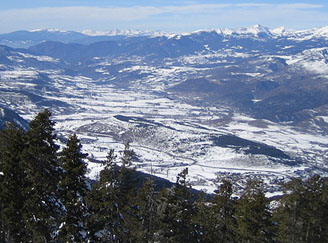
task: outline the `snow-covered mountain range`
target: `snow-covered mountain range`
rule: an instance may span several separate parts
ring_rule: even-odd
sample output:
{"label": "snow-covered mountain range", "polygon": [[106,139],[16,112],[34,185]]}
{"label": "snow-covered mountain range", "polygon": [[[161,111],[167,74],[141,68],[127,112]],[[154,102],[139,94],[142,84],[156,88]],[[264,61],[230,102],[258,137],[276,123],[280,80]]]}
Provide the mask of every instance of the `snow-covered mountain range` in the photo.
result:
{"label": "snow-covered mountain range", "polygon": [[192,32],[180,33],[169,33],[158,31],[123,30],[116,29],[108,31],[102,31],[84,30],[79,32],[77,31],[69,31],[57,29],[39,29],[27,31],[17,31],[10,33],[0,34],[0,44],[15,48],[27,48],[41,43],[47,41],[57,41],[65,43],[69,43],[88,44],[100,41],[116,40],[118,39],[130,37],[157,37],[180,38],[183,36],[192,36],[203,33],[215,33],[224,38],[239,38],[264,39],[272,38],[274,39],[283,38],[300,41],[315,39],[328,39],[328,26],[307,30],[299,30],[287,29],[283,27],[272,29],[259,25],[255,25],[247,28],[225,29],[221,29],[201,30]]}
{"label": "snow-covered mountain range", "polygon": [[265,180],[268,192],[277,192],[279,182],[294,176],[306,177],[316,173],[327,175],[328,93],[328,27],[299,31],[287,30],[283,28],[271,29],[257,25],[247,28],[216,30],[203,30],[190,33],[173,34],[133,31],[92,32],[88,31],[78,32],[50,30],[21,31],[0,35],[0,117],[4,121],[11,117],[23,127],[36,113],[46,107],[52,111],[60,138],[74,132],[81,138],[84,148],[89,155],[90,176],[95,178],[102,166],[94,161],[104,159],[109,148],[116,148],[117,154],[122,150],[124,141],[130,141],[136,155],[134,163],[140,170],[148,172],[152,169],[156,175],[174,181],[176,176],[183,168],[188,167],[191,181],[195,188],[214,190],[217,177],[228,176],[241,185],[248,177],[259,177]]}

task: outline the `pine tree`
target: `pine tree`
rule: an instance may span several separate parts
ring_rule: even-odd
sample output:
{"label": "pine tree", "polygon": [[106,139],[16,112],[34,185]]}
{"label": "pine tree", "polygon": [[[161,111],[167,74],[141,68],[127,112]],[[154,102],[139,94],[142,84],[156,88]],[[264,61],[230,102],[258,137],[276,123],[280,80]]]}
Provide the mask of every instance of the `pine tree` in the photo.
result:
{"label": "pine tree", "polygon": [[261,181],[251,180],[248,181],[244,192],[240,198],[237,204],[236,211],[236,216],[237,222],[236,233],[238,234],[239,242],[275,242],[275,231],[271,213],[269,207],[269,200],[265,196],[263,192],[262,185]]}
{"label": "pine tree", "polygon": [[85,200],[88,190],[88,181],[86,177],[87,167],[86,163],[82,160],[88,155],[81,153],[82,146],[75,133],[74,135],[69,138],[67,142],[66,148],[64,148],[60,155],[62,164],[64,171],[60,184],[61,192],[62,196],[60,196],[65,207],[65,212],[62,224],[60,230],[60,239],[66,242],[85,242],[87,233],[86,228],[87,208]]}
{"label": "pine tree", "polygon": [[204,191],[200,191],[195,202],[196,212],[194,217],[193,218],[193,223],[194,223],[198,226],[198,230],[197,234],[201,237],[199,237],[199,242],[213,242],[214,237],[213,234],[212,229],[214,229],[216,233],[215,225],[211,219],[215,217],[210,214],[212,213],[209,205],[210,203],[209,199],[206,192]]}
{"label": "pine tree", "polygon": [[328,195],[326,194],[328,186],[328,182],[327,178],[322,178],[318,175],[310,177],[304,184],[305,194],[305,207],[302,213],[303,219],[305,223],[303,232],[304,236],[304,241],[310,243],[321,242],[328,239],[328,217],[327,213],[328,203]]}
{"label": "pine tree", "polygon": [[59,189],[58,185],[62,171],[59,161],[57,157],[57,153],[59,146],[55,144],[56,136],[54,132],[54,122],[50,120],[51,113],[47,109],[38,114],[29,124],[30,128],[24,135],[25,148],[22,152],[22,164],[26,175],[24,181],[26,184],[26,188],[24,191],[25,200],[24,209],[24,216],[29,232],[29,238],[25,241],[42,242],[48,242],[53,240],[56,234],[58,228],[59,218],[62,212],[62,205],[59,199]]}
{"label": "pine tree", "polygon": [[321,191],[319,203],[321,205],[317,208],[318,209],[314,208],[316,212],[314,216],[319,218],[319,222],[318,223],[319,227],[316,229],[320,232],[317,235],[317,242],[323,241],[324,239],[328,239],[328,177],[324,177],[326,178],[321,178]]}
{"label": "pine tree", "polygon": [[235,209],[235,201],[232,197],[233,190],[231,181],[227,180],[223,180],[222,183],[215,192],[214,197],[208,202],[204,205],[202,204],[198,213],[202,214],[198,217],[203,231],[203,237],[202,241],[207,242],[235,242],[236,235],[234,229],[236,226],[236,222],[234,213]]}
{"label": "pine tree", "polygon": [[124,154],[128,154],[127,150],[123,154],[123,164],[120,168],[116,163],[113,149],[108,154],[104,169],[100,174],[100,180],[92,185],[92,189],[88,197],[88,204],[91,217],[89,217],[90,233],[92,240],[96,242],[134,242],[129,226],[133,221],[133,213],[131,213],[131,204],[135,196],[135,189],[136,184],[133,178],[134,169],[129,168],[131,161],[124,157]]}
{"label": "pine tree", "polygon": [[115,202],[118,200],[114,190],[112,189],[118,184],[114,182],[116,180],[119,168],[116,164],[115,160],[117,156],[114,156],[114,150],[110,150],[107,156],[107,159],[104,163],[104,170],[101,171],[99,181],[95,182],[92,186],[91,190],[87,197],[87,203],[90,215],[88,219],[88,225],[89,235],[91,242],[101,242],[105,241],[112,242],[120,242],[115,232],[114,228],[118,225],[117,220],[121,218],[117,218],[117,208]]}
{"label": "pine tree", "polygon": [[213,209],[217,216],[217,224],[219,228],[220,236],[218,236],[221,242],[232,242],[235,237],[235,233],[233,229],[234,229],[236,225],[235,218],[235,201],[232,197],[233,189],[231,181],[227,180],[223,180],[223,181],[219,188],[215,191],[215,195],[213,199],[213,203],[214,205]]}
{"label": "pine tree", "polygon": [[124,149],[121,161],[122,161],[122,168],[129,167],[132,165],[132,158],[134,154],[134,152],[130,147],[130,143],[128,142],[127,141],[124,145],[125,148]]}
{"label": "pine tree", "polygon": [[328,193],[327,195],[328,187],[328,182],[327,178],[321,178],[317,174],[306,181],[303,181],[299,178],[295,178],[284,185],[284,189],[285,193],[281,200],[281,204],[276,213],[275,216],[279,224],[279,238],[280,242],[289,242],[293,243],[300,242],[324,242],[324,240],[328,238]]}
{"label": "pine tree", "polygon": [[24,181],[25,175],[24,170],[21,164],[21,152],[24,148],[23,137],[24,132],[20,129],[16,127],[13,123],[9,123],[4,130],[0,131],[0,169],[1,173],[0,184],[0,204],[1,209],[0,218],[2,229],[2,242],[20,242],[24,241],[26,232],[26,226],[23,217],[23,213],[24,197],[22,193],[24,189]]}
{"label": "pine tree", "polygon": [[161,205],[158,205],[161,211],[161,217],[163,233],[164,239],[169,242],[199,242],[199,234],[198,225],[192,220],[196,214],[196,207],[193,202],[193,198],[192,192],[187,179],[188,169],[184,169],[181,173],[178,174],[176,183],[172,188],[164,191],[161,195]]}
{"label": "pine tree", "polygon": [[303,204],[305,202],[304,193],[303,181],[299,178],[294,178],[289,182],[284,185],[284,190],[286,194],[283,197],[281,201],[281,205],[276,214],[276,217],[279,223],[279,240],[282,242],[288,242],[292,243],[301,242],[302,234],[302,211],[304,207]]}
{"label": "pine tree", "polygon": [[155,191],[155,187],[153,178],[151,176],[145,180],[142,186],[137,195],[136,201],[137,209],[138,207],[137,214],[137,223],[135,228],[134,226],[134,231],[131,233],[137,238],[137,242],[155,242],[156,238],[155,232],[159,231],[159,224],[157,214],[157,196]]}

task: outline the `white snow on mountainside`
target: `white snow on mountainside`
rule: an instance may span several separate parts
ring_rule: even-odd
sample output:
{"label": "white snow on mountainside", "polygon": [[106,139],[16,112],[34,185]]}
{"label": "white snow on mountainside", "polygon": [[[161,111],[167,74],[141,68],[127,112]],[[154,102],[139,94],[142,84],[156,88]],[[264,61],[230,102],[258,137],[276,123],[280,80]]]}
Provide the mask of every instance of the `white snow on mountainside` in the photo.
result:
{"label": "white snow on mountainside", "polygon": [[[243,27],[237,28],[232,29],[232,28],[205,30],[207,29],[190,32],[184,32],[183,35],[190,35],[194,33],[208,31],[215,31],[219,34],[226,36],[238,35],[243,36],[257,36],[264,34],[273,38],[278,37],[283,37],[294,38],[297,40],[303,39],[320,38],[328,38],[328,26],[320,27],[308,30],[301,30],[287,29],[283,26],[276,28],[272,29],[258,24],[247,28]],[[114,29],[114,30],[103,31],[83,30],[78,32],[90,36],[114,36],[118,35],[123,36],[165,36],[180,35],[183,33],[170,33],[159,31],[153,31],[131,30],[125,30]],[[70,31],[58,29],[37,29],[35,30],[30,30],[30,32],[46,32],[69,33]]]}
{"label": "white snow on mountainside", "polygon": [[[311,30],[288,30],[284,28],[271,29],[258,25],[246,28],[206,30],[178,34],[155,32],[129,31],[90,31],[74,32],[58,30],[44,30],[24,31],[0,36],[0,76],[0,111],[18,121],[19,116],[29,121],[42,109],[49,108],[53,114],[61,145],[69,134],[76,133],[81,140],[88,157],[91,178],[95,179],[102,168],[100,161],[104,160],[109,149],[114,148],[118,155],[122,152],[124,142],[129,141],[135,153],[133,164],[140,170],[148,173],[152,170],[155,175],[173,181],[182,169],[189,167],[190,181],[195,189],[205,189],[211,192],[216,188],[217,177],[229,177],[242,187],[246,179],[255,177],[263,179],[268,193],[279,191],[279,183],[295,176],[306,178],[314,174],[328,175],[327,153],[328,115],[328,28],[324,27]],[[25,44],[25,48],[12,48]],[[25,43],[35,43],[31,47]]]}
{"label": "white snow on mountainside", "polygon": [[[239,35],[248,36],[258,36],[264,34],[273,38],[276,37],[287,37],[299,39],[302,38],[306,39],[315,38],[328,38],[328,26],[309,30],[299,30],[287,29],[283,26],[278,28],[272,29],[258,24],[253,26],[245,28],[226,29],[206,30],[200,30],[192,32],[177,33],[174,35],[190,35],[198,32],[215,31],[219,34],[226,36]],[[150,36],[171,36],[175,33],[167,33],[159,31],[149,31],[127,30],[117,30],[105,31],[97,31],[87,30],[81,31],[81,33],[92,36],[113,36],[117,35],[134,36],[143,36],[141,35]]]}

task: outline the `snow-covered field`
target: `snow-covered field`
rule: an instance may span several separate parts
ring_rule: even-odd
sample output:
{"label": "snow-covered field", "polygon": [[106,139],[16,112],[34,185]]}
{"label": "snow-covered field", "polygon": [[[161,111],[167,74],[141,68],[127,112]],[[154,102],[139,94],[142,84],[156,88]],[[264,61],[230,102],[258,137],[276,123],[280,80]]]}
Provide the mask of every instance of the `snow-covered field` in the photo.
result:
{"label": "snow-covered field", "polygon": [[[140,170],[175,182],[177,174],[185,168],[189,169],[190,182],[197,189],[205,189],[212,193],[221,177],[229,177],[241,186],[247,178],[260,177],[267,185],[268,193],[276,193],[279,183],[293,176],[307,177],[315,173],[328,175],[327,153],[328,149],[326,136],[301,130],[287,123],[277,123],[262,119],[257,120],[227,105],[201,103],[195,91],[192,97],[181,97],[168,89],[189,79],[206,78],[217,83],[243,78],[246,84],[259,80],[279,82],[277,76],[285,74],[285,70],[291,71],[285,75],[297,74],[301,70],[324,78],[328,75],[327,48],[312,48],[291,54],[287,51],[294,48],[297,43],[289,43],[274,54],[268,52],[262,53],[258,50],[248,50],[239,42],[229,47],[223,47],[219,50],[211,50],[210,45],[204,45],[205,50],[188,55],[149,60],[142,56],[106,57],[94,57],[84,64],[74,64],[72,70],[65,70],[62,60],[42,55],[38,56],[21,52],[13,52],[8,58],[7,64],[0,64],[0,104],[13,110],[27,120],[31,120],[42,107],[51,106],[59,138],[76,133],[81,140],[85,152],[89,154],[89,177],[96,178],[102,168],[98,161],[104,160],[109,149],[115,149],[117,156],[123,152],[125,142],[129,141],[136,155],[133,164]],[[246,148],[237,148],[233,146],[218,146],[214,140],[223,135],[233,135],[240,138],[271,146],[282,151],[294,160],[292,164],[261,154],[246,153]],[[231,36],[236,35],[237,39],[249,33],[256,37],[261,28],[257,26],[252,29],[241,29],[237,32],[221,31],[225,36],[221,43],[228,43]],[[266,33],[273,38],[284,37],[288,34],[283,28]],[[312,33],[303,32],[293,32],[297,41],[306,40]],[[316,119],[326,125],[328,124],[328,112],[317,115]],[[253,103],[261,102],[261,97],[253,97]],[[172,35],[178,41],[184,38],[180,35]],[[269,65],[276,64],[277,74]],[[57,106],[57,101],[63,102]]]}
{"label": "snow-covered field", "polygon": [[[69,92],[73,97],[64,97],[60,99],[77,108],[76,112],[71,114],[55,114],[56,128],[59,133],[66,136],[75,132],[82,141],[85,151],[89,153],[89,157],[98,160],[104,160],[109,149],[114,148],[118,155],[122,152],[124,142],[129,141],[138,158],[134,165],[140,170],[150,173],[151,170],[158,176],[174,181],[177,175],[184,168],[189,167],[190,182],[198,189],[205,189],[211,192],[215,189],[217,176],[221,174],[242,174],[254,176],[259,176],[270,184],[271,180],[284,179],[294,176],[308,174],[308,169],[313,173],[317,172],[324,173],[319,169],[325,167],[325,156],[327,152],[326,137],[302,133],[287,125],[281,125],[268,121],[260,121],[265,125],[258,126],[255,119],[236,113],[230,116],[230,122],[220,122],[220,118],[228,114],[228,107],[202,107],[189,105],[175,99],[165,98],[144,90],[140,91],[122,90],[111,87],[101,86],[101,89],[91,82],[87,82],[83,79],[79,79],[74,81],[76,87],[84,86],[84,90],[92,90],[92,94],[88,96],[81,95],[81,90],[74,90],[71,86]],[[232,148],[225,148],[214,145],[210,138],[214,136],[219,136],[225,134],[233,134],[242,138],[266,144],[280,149],[304,162],[296,166],[290,166],[273,161],[263,155],[245,154]],[[101,164],[89,162],[90,177],[95,178],[101,169]]]}

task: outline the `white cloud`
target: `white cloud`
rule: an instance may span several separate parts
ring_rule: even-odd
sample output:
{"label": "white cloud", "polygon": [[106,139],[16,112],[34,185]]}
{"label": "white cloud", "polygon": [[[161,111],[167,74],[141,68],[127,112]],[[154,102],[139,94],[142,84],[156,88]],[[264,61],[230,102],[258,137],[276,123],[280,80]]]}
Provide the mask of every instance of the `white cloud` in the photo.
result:
{"label": "white cloud", "polygon": [[[256,23],[273,25],[275,20],[276,22],[289,21],[297,28],[303,20],[310,20],[309,24],[327,20],[323,13],[319,11],[324,5],[300,3],[294,4],[241,3],[239,4],[192,4],[180,6],[164,6],[160,7],[148,6],[118,7],[108,8],[92,7],[63,7],[24,9],[19,9],[0,11],[0,32],[6,32],[19,29],[50,28],[57,28],[77,30],[85,29],[134,28],[140,28],[157,29],[174,30],[186,28],[186,30],[213,27],[216,23],[216,27],[221,27],[222,23],[231,27],[237,26],[244,26],[250,23]],[[308,17],[312,14],[312,20]]]}
{"label": "white cloud", "polygon": [[79,19],[88,18],[91,20],[115,20],[128,21],[145,18],[149,16],[159,14],[160,12],[157,8],[151,7],[137,7],[123,8],[110,8],[88,7],[60,7],[46,8],[24,9],[1,11],[2,20],[3,18],[20,20],[29,17],[24,21],[28,21],[31,19],[41,19],[39,20],[50,18],[69,19],[73,20],[77,18]]}
{"label": "white cloud", "polygon": [[282,4],[276,5],[280,8],[291,9],[316,9],[323,8],[326,6],[319,4],[311,4],[301,3],[297,3],[295,4]]}

